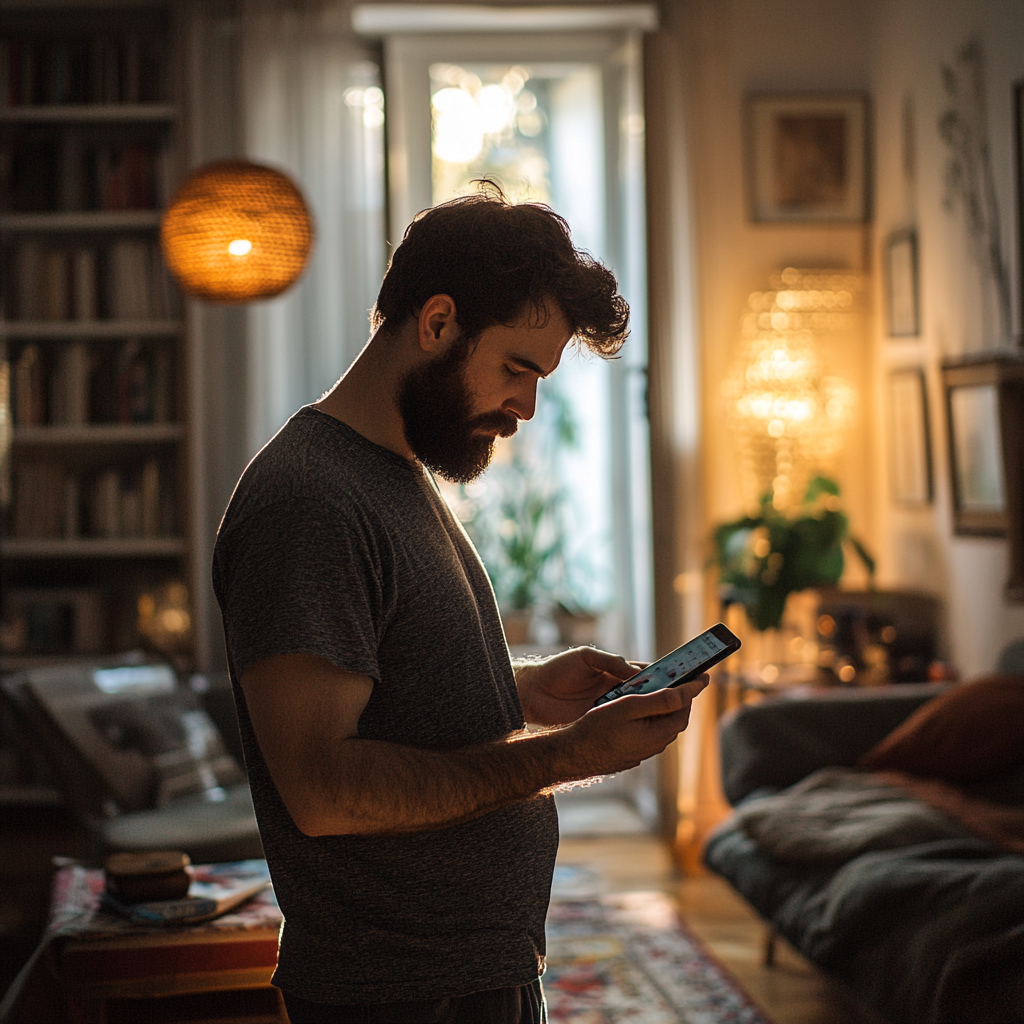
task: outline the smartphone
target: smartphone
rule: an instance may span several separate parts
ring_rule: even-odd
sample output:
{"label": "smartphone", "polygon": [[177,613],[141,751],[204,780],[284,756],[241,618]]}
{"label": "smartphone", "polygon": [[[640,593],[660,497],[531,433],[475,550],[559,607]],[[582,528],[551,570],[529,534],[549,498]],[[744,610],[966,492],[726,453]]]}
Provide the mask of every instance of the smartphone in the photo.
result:
{"label": "smartphone", "polygon": [[594,706],[598,706],[625,695],[634,694],[648,694],[664,688],[678,686],[696,678],[740,648],[742,642],[723,623],[717,624],[635,675],[624,681],[597,699]]}

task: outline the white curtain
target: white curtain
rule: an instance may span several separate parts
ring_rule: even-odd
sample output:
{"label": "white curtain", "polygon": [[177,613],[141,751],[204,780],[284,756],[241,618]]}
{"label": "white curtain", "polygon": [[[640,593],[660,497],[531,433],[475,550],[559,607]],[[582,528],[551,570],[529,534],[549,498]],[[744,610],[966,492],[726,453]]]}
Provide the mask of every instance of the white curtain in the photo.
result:
{"label": "white curtain", "polygon": [[284,0],[242,0],[240,32],[242,116],[246,157],[284,170],[300,187],[316,221],[316,239],[313,255],[302,280],[283,296],[248,308],[247,439],[250,457],[269,439],[298,407],[317,399],[339,377],[368,339],[368,317],[385,267],[384,142],[380,69],[372,52],[363,47],[351,32],[348,7],[340,2],[301,3]]}

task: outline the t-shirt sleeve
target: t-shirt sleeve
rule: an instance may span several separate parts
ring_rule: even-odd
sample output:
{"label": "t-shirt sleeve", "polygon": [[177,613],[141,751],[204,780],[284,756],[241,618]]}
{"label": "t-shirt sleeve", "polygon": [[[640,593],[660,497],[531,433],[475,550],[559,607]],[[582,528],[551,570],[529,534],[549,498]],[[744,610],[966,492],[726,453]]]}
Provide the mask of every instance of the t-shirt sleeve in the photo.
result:
{"label": "t-shirt sleeve", "polygon": [[366,674],[380,681],[377,652],[386,614],[382,582],[382,556],[367,527],[355,513],[333,508],[322,502],[296,499],[267,506],[233,526],[228,536],[218,539],[215,569],[216,587],[223,615],[227,648],[237,674],[245,667],[276,655],[305,654],[320,656],[342,670]]}

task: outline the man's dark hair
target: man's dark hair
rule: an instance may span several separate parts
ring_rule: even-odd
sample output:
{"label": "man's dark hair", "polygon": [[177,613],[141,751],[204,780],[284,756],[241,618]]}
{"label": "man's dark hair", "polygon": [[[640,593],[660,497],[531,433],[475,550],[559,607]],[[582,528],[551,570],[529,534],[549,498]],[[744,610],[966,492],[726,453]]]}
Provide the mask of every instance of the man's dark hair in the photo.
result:
{"label": "man's dark hair", "polygon": [[594,258],[573,245],[567,221],[543,204],[510,202],[493,182],[483,181],[479,193],[449,201],[417,215],[394,252],[370,318],[373,330],[398,328],[434,295],[447,294],[454,300],[458,325],[468,337],[476,337],[487,327],[512,324],[528,310],[541,322],[547,299],[557,303],[579,342],[606,358],[615,354],[627,338],[629,306],[619,293],[614,275]]}

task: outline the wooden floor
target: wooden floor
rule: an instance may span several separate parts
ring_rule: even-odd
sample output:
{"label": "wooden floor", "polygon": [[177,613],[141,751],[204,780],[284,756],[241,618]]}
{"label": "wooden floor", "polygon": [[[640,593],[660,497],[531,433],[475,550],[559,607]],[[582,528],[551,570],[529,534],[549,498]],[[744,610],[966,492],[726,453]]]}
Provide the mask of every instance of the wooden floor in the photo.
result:
{"label": "wooden floor", "polygon": [[775,966],[767,969],[760,964],[765,928],[751,909],[725,882],[711,874],[679,879],[665,844],[650,836],[625,836],[590,839],[562,837],[559,852],[560,863],[588,863],[598,866],[608,880],[611,891],[655,889],[673,894],[682,916],[699,937],[740,982],[746,991],[776,1024],[877,1024],[840,987],[824,977],[781,939],[777,940]]}

